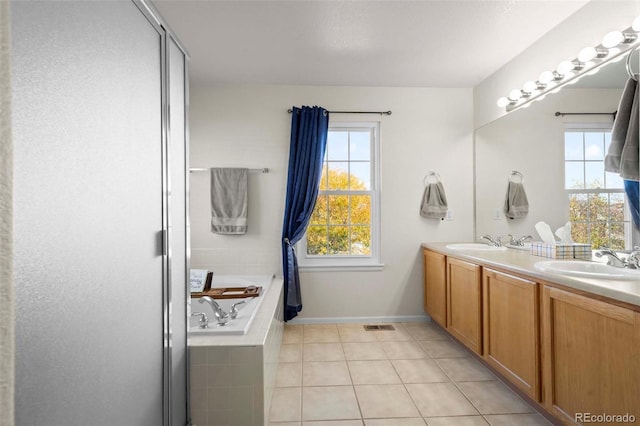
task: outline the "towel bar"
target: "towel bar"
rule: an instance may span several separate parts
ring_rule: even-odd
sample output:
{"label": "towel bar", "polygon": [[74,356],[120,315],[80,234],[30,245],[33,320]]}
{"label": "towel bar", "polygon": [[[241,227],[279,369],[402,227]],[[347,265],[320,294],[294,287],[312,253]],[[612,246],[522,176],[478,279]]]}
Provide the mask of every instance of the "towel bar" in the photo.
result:
{"label": "towel bar", "polygon": [[[269,173],[269,168],[257,168],[255,169],[249,169],[247,170],[251,173]],[[191,168],[190,167],[189,172],[195,172],[210,171],[210,169],[206,168]]]}

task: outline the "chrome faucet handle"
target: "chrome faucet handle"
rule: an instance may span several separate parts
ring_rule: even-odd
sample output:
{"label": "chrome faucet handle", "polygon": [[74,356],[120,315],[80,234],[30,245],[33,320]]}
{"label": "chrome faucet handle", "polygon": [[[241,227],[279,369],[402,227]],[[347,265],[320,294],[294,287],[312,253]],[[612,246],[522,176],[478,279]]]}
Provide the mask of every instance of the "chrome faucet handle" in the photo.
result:
{"label": "chrome faucet handle", "polygon": [[510,239],[509,245],[520,245],[521,243],[511,234],[507,234],[507,238],[508,236]]}
{"label": "chrome faucet handle", "polygon": [[229,315],[225,312],[215,300],[209,296],[203,296],[199,298],[199,303],[204,303],[206,302],[212,307],[214,315],[216,319],[218,326],[222,326],[228,323],[229,319]]}
{"label": "chrome faucet handle", "polygon": [[236,309],[237,306],[243,304],[244,304],[247,302],[244,300],[233,304],[229,313],[230,318],[235,320],[238,314],[238,309]]}
{"label": "chrome faucet handle", "polygon": [[198,322],[198,326],[203,329],[208,328],[208,321],[209,321],[208,317],[205,313],[201,312],[193,312],[192,311],[191,316],[200,316],[200,318]]}
{"label": "chrome faucet handle", "polygon": [[534,238],[530,235],[526,235],[519,238],[518,241],[521,244],[519,245],[524,245],[524,242],[527,240],[531,240]]}

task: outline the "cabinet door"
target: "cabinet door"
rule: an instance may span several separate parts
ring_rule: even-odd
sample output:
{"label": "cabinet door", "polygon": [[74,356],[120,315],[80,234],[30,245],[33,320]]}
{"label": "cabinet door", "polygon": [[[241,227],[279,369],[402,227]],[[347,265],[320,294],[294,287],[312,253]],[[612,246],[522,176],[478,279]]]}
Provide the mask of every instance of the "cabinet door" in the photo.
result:
{"label": "cabinet door", "polygon": [[640,420],[640,313],[551,287],[545,286],[543,292],[543,379],[545,407],[554,414],[570,422],[587,423],[583,413],[633,416]]}
{"label": "cabinet door", "polygon": [[539,330],[538,323],[539,318],[538,283],[484,268],[483,273],[483,344],[485,360],[530,397],[539,401],[540,365]]}
{"label": "cabinet door", "polygon": [[424,262],[424,309],[430,316],[432,320],[446,328],[446,273],[445,256],[428,250],[423,250]]}
{"label": "cabinet door", "polygon": [[481,330],[481,267],[476,265],[455,259],[447,258],[447,330],[469,348],[480,354],[482,349]]}

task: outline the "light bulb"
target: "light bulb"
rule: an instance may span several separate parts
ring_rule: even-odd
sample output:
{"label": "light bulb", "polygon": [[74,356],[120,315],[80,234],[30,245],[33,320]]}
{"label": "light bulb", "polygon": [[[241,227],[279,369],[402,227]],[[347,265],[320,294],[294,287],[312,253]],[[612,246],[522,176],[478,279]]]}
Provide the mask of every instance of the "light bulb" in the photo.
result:
{"label": "light bulb", "polygon": [[574,64],[570,61],[567,60],[562,62],[557,66],[556,70],[559,74],[564,75],[568,74],[568,73],[574,69]]}
{"label": "light bulb", "polygon": [[523,86],[522,90],[525,92],[530,94],[534,92],[538,87],[535,81],[527,81]]}
{"label": "light bulb", "polygon": [[513,89],[509,94],[509,96],[508,96],[511,101],[517,101],[521,96],[522,95],[520,90],[516,89]]}
{"label": "light bulb", "polygon": [[618,31],[612,31],[605,35],[602,41],[602,45],[607,48],[611,48],[616,46],[624,41],[625,38],[622,32]]}
{"label": "light bulb", "polygon": [[543,71],[545,72],[541,73],[538,79],[541,83],[546,84],[554,80],[554,76],[552,72],[550,71]]}
{"label": "light bulb", "polygon": [[508,104],[509,106],[510,101],[507,97],[502,97],[497,100],[497,106],[501,108],[506,107]]}
{"label": "light bulb", "polygon": [[635,18],[632,24],[632,29],[637,32],[640,32],[640,16],[639,16]]}
{"label": "light bulb", "polygon": [[590,61],[598,55],[597,50],[593,47],[586,47],[581,50],[578,55],[578,60],[581,62],[585,63]]}

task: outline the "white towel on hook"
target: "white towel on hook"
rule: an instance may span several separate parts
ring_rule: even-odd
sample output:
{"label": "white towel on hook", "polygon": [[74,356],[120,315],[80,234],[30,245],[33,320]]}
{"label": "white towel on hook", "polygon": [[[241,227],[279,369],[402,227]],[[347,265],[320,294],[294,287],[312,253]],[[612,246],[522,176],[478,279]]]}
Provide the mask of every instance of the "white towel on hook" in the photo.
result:
{"label": "white towel on hook", "polygon": [[438,181],[439,182],[427,184],[423,194],[420,212],[421,216],[426,218],[443,219],[445,218],[448,210],[448,205],[444,189],[442,183]]}

